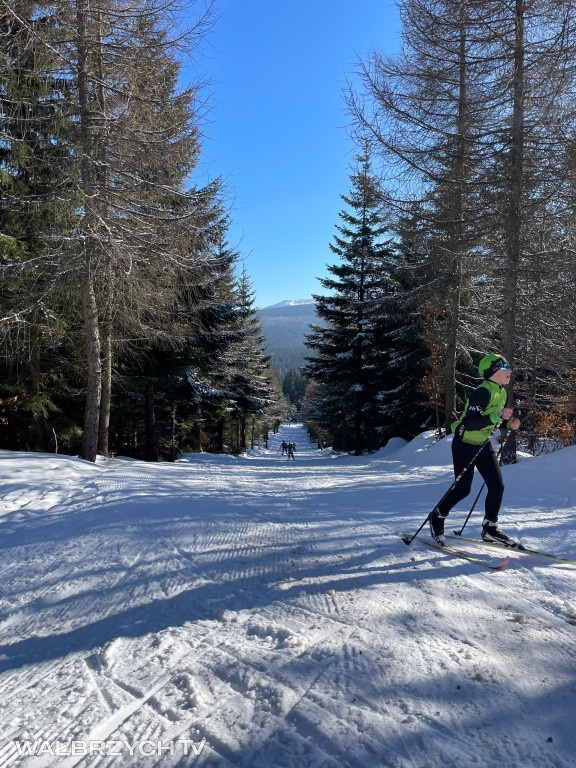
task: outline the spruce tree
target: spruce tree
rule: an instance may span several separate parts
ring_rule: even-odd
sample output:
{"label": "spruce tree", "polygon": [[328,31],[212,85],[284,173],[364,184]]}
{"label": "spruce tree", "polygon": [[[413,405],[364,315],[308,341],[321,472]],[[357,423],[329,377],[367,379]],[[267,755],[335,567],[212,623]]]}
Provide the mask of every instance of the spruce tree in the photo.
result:
{"label": "spruce tree", "polygon": [[[75,148],[76,130],[74,123],[74,86],[69,74],[63,71],[57,48],[61,33],[60,27],[64,13],[42,3],[17,1],[0,5],[0,36],[2,40],[0,67],[1,133],[0,164],[0,340],[6,363],[2,371],[2,395],[18,399],[18,408],[5,426],[10,439],[23,447],[42,448],[48,440],[53,450],[59,446],[53,441],[54,427],[68,426],[61,404],[62,392],[67,388],[61,377],[58,351],[65,340],[66,319],[73,321],[63,289],[69,269],[70,252],[66,244],[77,220],[74,178],[78,167]],[[25,434],[25,444],[19,443]]]}
{"label": "spruce tree", "polygon": [[356,455],[380,446],[385,438],[386,418],[383,411],[386,390],[390,390],[388,323],[382,304],[394,289],[391,275],[393,252],[387,240],[381,240],[386,233],[377,183],[371,171],[370,158],[365,155],[358,158],[359,168],[351,177],[352,187],[350,195],[341,197],[351,210],[343,210],[340,214],[343,223],[337,226],[338,233],[329,247],[341,261],[327,268],[332,277],[320,279],[321,285],[332,294],[314,296],[317,305],[316,312],[326,325],[312,325],[313,332],[307,336],[306,345],[315,352],[303,369],[303,373],[323,384],[324,398],[322,409],[325,426],[342,435],[341,445],[351,444]]}
{"label": "spruce tree", "polygon": [[238,302],[236,269],[239,253],[227,243],[226,232],[230,222],[224,217],[219,224],[219,234],[211,266],[195,286],[194,306],[190,308],[196,319],[191,317],[190,336],[186,374],[191,399],[195,405],[195,446],[198,451],[201,446],[201,423],[207,439],[213,450],[223,453],[227,419],[233,394],[230,384],[236,362],[236,348],[243,340],[244,334],[240,327],[244,311]]}
{"label": "spruce tree", "polygon": [[237,426],[237,442],[240,449],[247,448],[247,421],[249,417],[259,417],[264,414],[267,406],[274,401],[270,378],[270,356],[266,354],[264,346],[265,342],[259,317],[255,307],[254,296],[245,268],[238,282],[237,299],[240,314],[232,329],[240,336],[231,349],[232,356],[229,375],[228,388],[231,393],[230,403],[231,415]]}
{"label": "spruce tree", "polygon": [[424,395],[422,383],[430,363],[430,354],[426,344],[426,314],[421,300],[424,292],[423,255],[416,250],[413,244],[405,242],[395,246],[395,257],[392,273],[396,290],[383,302],[388,318],[388,367],[394,387],[393,392],[387,392],[383,408],[394,436],[410,439],[417,435],[429,421],[429,403]]}
{"label": "spruce tree", "polygon": [[291,368],[285,374],[282,380],[282,391],[290,403],[295,406],[298,411],[301,407],[302,401],[306,387],[306,381],[302,376],[298,370]]}

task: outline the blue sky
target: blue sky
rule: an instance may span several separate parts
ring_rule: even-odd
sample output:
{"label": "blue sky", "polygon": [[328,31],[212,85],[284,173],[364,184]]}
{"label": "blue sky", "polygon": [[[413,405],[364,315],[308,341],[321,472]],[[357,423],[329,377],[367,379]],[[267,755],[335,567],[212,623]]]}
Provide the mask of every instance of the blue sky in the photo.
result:
{"label": "blue sky", "polygon": [[200,66],[212,79],[213,108],[206,122],[203,164],[208,176],[222,176],[230,189],[233,224],[229,241],[242,252],[255,290],[257,306],[265,307],[285,299],[301,299],[322,291],[317,277],[325,275],[325,264],[334,261],[329,247],[342,205],[339,195],[348,192],[351,167],[356,151],[347,133],[348,118],[341,94],[347,76],[353,76],[355,54],[365,55],[375,46],[392,53],[398,48],[399,22],[396,6],[388,0],[215,0],[220,17],[204,49],[205,57]]}

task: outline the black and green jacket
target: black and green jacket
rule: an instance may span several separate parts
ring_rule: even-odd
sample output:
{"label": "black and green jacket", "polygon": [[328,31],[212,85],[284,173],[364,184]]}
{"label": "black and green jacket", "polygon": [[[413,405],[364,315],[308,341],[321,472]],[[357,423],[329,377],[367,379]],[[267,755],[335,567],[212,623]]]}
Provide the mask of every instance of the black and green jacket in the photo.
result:
{"label": "black and green jacket", "polygon": [[501,411],[506,405],[507,393],[504,388],[490,380],[486,380],[480,384],[467,401],[464,411],[461,417],[450,426],[454,434],[460,425],[464,426],[463,442],[476,445],[480,445],[488,439],[496,424],[502,420]]}

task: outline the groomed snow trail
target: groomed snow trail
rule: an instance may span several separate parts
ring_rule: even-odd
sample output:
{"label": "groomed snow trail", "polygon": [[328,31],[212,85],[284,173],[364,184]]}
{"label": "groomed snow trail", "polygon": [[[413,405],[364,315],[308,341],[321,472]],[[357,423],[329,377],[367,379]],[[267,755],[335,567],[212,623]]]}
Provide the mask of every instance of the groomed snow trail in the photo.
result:
{"label": "groomed snow trail", "polygon": [[[576,597],[576,570],[513,553],[508,569],[496,574],[415,543],[406,548],[395,531],[415,529],[451,481],[448,439],[434,446],[428,434],[405,446],[398,440],[373,457],[333,457],[330,451],[317,451],[300,425],[284,425],[266,449],[243,456],[186,455],[175,463],[148,464],[119,458],[94,465],[64,456],[0,452],[2,511],[0,518],[0,765],[35,767],[180,766],[268,768],[415,768],[573,768],[576,751]],[[528,545],[576,559],[576,448],[505,468],[506,491],[502,522]],[[282,439],[297,443],[296,462],[280,455]],[[498,560],[502,555],[470,544],[468,551]],[[93,742],[87,755],[69,747]],[[24,746],[36,743],[36,755],[21,755]],[[464,510],[448,519],[461,524]],[[477,534],[479,515],[469,533]]]}

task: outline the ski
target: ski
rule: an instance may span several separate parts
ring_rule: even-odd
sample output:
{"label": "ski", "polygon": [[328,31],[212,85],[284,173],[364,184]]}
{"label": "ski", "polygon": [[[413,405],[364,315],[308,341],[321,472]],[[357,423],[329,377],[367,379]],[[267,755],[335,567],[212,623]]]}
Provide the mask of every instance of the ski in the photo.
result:
{"label": "ski", "polygon": [[[508,558],[499,563],[491,563],[484,559],[476,557],[453,547],[448,545],[444,546],[417,535],[415,539],[428,546],[451,555],[457,557],[493,570],[502,570],[510,563]],[[410,534],[402,532],[398,532],[401,537],[405,540],[410,538]]]}
{"label": "ski", "polygon": [[487,542],[481,539],[459,536],[447,536],[446,538],[453,540],[460,540],[485,546],[499,549],[510,550],[523,554],[535,556],[548,559],[562,563],[576,566],[576,561],[568,559],[552,554],[536,550],[529,549],[520,544],[516,546],[510,546],[496,542]]}

